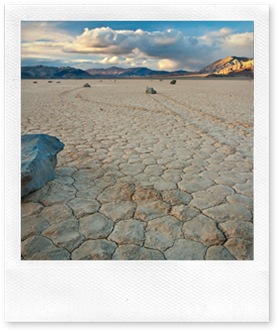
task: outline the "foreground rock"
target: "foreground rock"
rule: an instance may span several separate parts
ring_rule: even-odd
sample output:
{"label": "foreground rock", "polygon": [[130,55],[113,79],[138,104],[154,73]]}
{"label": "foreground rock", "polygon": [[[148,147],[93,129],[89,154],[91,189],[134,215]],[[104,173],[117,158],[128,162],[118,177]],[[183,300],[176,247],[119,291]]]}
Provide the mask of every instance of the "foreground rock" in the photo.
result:
{"label": "foreground rock", "polygon": [[41,188],[49,181],[55,178],[55,174],[54,170],[57,163],[57,154],[64,148],[64,144],[55,137],[44,134],[27,134],[21,136],[21,197],[26,195]]}
{"label": "foreground rock", "polygon": [[145,94],[155,94],[158,92],[151,87],[147,87],[145,92],[147,93]]}

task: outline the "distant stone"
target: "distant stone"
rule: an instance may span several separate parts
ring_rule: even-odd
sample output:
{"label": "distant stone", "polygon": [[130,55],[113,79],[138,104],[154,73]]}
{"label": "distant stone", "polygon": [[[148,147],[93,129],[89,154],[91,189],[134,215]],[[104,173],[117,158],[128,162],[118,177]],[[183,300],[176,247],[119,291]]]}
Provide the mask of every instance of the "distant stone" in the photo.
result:
{"label": "distant stone", "polygon": [[155,90],[151,87],[147,87],[145,93],[150,94],[156,94],[157,93],[156,90]]}
{"label": "distant stone", "polygon": [[37,81],[34,81],[33,84],[37,84]]}
{"label": "distant stone", "polygon": [[82,86],[84,87],[88,87],[86,88],[92,87],[87,83],[86,83]]}
{"label": "distant stone", "polygon": [[175,80],[171,80],[170,83],[171,84],[173,85],[176,84],[176,80],[174,79]]}
{"label": "distant stone", "polygon": [[54,170],[57,164],[57,154],[64,148],[64,144],[57,139],[56,137],[45,134],[27,134],[21,136],[21,197],[26,195],[41,188],[49,181],[55,179],[55,174]]}
{"label": "distant stone", "polygon": [[54,81],[48,81],[48,83],[52,83]]}

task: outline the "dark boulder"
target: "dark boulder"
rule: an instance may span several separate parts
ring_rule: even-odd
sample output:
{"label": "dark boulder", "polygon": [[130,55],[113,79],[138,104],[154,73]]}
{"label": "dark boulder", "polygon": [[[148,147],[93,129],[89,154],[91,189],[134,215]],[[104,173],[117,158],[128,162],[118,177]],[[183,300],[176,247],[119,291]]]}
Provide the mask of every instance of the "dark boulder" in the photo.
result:
{"label": "dark boulder", "polygon": [[21,197],[41,188],[49,181],[55,178],[55,174],[54,170],[57,163],[57,154],[64,148],[64,144],[58,139],[56,137],[45,134],[26,134],[21,136]]}
{"label": "dark boulder", "polygon": [[156,90],[155,90],[151,87],[147,87],[145,93],[150,94],[156,94],[157,93]]}
{"label": "dark boulder", "polygon": [[85,87],[92,87],[87,83],[86,83],[82,86]]}
{"label": "dark boulder", "polygon": [[176,84],[176,80],[174,79],[175,80],[171,80],[170,83],[171,84],[173,85]]}

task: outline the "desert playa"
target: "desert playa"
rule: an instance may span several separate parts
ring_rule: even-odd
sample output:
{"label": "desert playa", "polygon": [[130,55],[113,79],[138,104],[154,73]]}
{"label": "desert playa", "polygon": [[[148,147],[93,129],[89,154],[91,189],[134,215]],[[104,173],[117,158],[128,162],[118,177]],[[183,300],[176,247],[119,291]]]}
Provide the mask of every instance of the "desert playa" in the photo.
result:
{"label": "desert playa", "polygon": [[[65,144],[64,150],[59,153],[55,179],[49,182],[41,189],[24,197],[21,204],[22,216],[22,259],[105,260],[253,260],[253,179],[253,80],[177,80],[176,85],[170,85],[169,80],[135,80],[64,80],[59,83],[55,81],[39,80],[34,84],[32,80],[22,80],[22,108],[21,113],[22,133],[44,133],[55,136]],[[158,93],[153,95],[144,93],[147,86],[154,88]],[[83,88],[85,82],[90,84],[90,88]]]}

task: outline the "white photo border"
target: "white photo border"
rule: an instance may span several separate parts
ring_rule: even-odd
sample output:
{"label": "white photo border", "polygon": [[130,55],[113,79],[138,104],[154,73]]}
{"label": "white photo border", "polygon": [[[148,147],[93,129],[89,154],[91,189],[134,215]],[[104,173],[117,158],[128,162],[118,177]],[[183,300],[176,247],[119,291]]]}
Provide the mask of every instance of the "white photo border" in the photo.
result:
{"label": "white photo border", "polygon": [[[269,318],[269,61],[269,7],[262,5],[159,5],[149,6],[129,5],[10,5],[5,7],[5,317],[7,322],[267,322]],[[20,120],[21,82],[20,65],[21,21],[41,21],[129,20],[144,21],[157,20],[204,20],[237,20],[241,21],[250,20],[254,22],[254,58],[255,62],[254,95],[254,261],[22,261],[20,255]]]}

